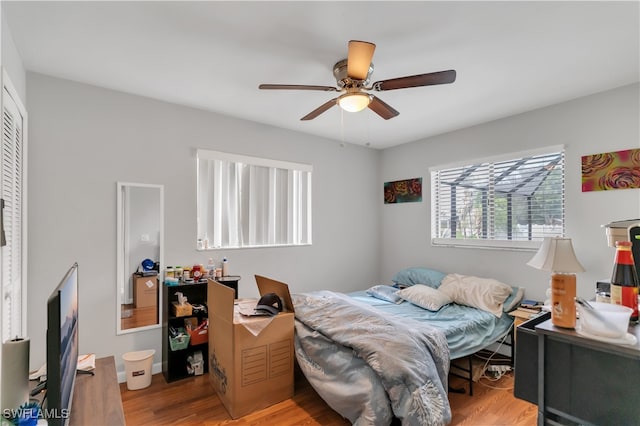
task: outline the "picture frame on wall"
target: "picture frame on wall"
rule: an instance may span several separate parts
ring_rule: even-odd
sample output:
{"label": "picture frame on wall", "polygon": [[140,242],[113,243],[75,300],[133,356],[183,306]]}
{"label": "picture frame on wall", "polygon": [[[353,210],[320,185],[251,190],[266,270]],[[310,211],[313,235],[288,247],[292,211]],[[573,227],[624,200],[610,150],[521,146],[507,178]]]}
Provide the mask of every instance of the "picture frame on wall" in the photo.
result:
{"label": "picture frame on wall", "polygon": [[640,149],[630,149],[626,150],[582,156],[582,192],[622,189],[640,188]]}
{"label": "picture frame on wall", "polygon": [[414,202],[422,202],[422,178],[420,177],[402,180],[387,182],[384,183],[384,204],[392,204]]}

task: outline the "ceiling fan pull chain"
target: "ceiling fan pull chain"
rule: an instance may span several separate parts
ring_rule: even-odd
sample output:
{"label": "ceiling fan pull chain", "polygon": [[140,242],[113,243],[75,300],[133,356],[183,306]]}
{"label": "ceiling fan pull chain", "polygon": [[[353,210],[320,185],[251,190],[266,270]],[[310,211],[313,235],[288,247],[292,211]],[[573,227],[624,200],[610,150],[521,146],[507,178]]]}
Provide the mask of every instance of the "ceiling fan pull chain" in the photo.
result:
{"label": "ceiling fan pull chain", "polygon": [[344,137],[344,110],[341,109],[341,140],[340,147],[344,147],[345,138]]}
{"label": "ceiling fan pull chain", "polygon": [[369,124],[370,118],[370,114],[367,114],[366,119],[366,126],[365,130],[366,134],[365,141],[365,146],[369,147],[371,145],[370,142],[370,128]]}

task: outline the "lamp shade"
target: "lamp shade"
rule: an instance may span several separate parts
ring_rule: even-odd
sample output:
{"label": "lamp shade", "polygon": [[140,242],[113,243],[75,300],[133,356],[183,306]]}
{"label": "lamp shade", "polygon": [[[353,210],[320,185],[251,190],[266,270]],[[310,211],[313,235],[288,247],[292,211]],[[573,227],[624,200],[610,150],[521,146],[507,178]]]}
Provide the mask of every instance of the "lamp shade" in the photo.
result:
{"label": "lamp shade", "polygon": [[585,271],[584,267],[580,263],[576,258],[570,238],[552,237],[554,238],[545,238],[541,246],[535,256],[526,264],[534,268],[546,271],[566,273],[573,273]]}
{"label": "lamp shade", "polygon": [[366,108],[369,104],[371,100],[369,96],[365,93],[347,93],[339,97],[338,103],[345,111],[352,112],[358,112]]}

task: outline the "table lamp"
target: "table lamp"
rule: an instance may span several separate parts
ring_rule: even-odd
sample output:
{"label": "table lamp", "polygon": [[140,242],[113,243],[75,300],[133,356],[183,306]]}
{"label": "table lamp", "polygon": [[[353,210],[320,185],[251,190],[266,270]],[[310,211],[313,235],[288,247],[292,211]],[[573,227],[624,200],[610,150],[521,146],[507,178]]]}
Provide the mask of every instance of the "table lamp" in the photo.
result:
{"label": "table lamp", "polygon": [[576,322],[576,309],[575,305],[576,289],[576,272],[584,272],[584,268],[576,258],[570,238],[555,237],[551,238],[545,238],[539,250],[527,264],[534,268],[551,272],[551,314],[552,322],[555,326],[567,328],[575,328]]}

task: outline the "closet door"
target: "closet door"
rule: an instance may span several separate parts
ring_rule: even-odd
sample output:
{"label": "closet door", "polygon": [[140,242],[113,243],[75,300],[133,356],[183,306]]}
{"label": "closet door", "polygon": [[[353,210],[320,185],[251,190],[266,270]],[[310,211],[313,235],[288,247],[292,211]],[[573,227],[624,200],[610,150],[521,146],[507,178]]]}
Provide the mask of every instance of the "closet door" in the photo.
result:
{"label": "closet door", "polygon": [[2,342],[17,337],[26,337],[26,315],[25,308],[26,296],[25,263],[23,247],[26,235],[24,221],[26,217],[25,204],[25,146],[24,141],[25,113],[21,103],[7,78],[7,74],[3,72],[2,113],[2,147],[0,169],[0,182],[2,215],[1,246],[0,250],[1,262],[2,308]]}

